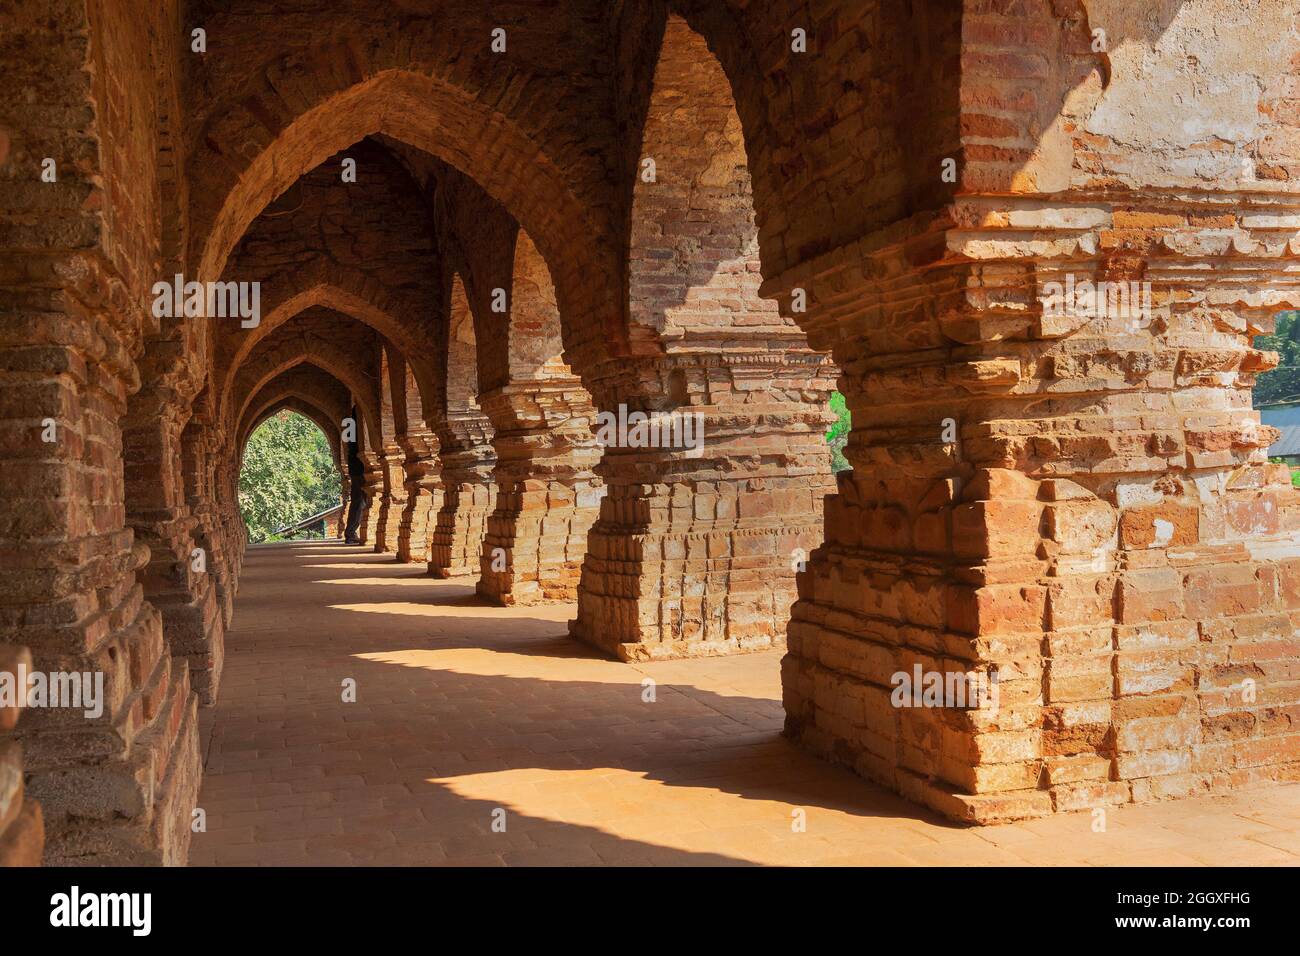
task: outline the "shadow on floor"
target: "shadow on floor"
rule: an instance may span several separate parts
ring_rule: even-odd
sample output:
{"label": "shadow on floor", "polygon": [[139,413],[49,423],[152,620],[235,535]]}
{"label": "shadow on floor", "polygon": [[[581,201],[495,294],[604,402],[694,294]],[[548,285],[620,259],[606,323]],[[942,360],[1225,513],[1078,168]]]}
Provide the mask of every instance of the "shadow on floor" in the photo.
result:
{"label": "shadow on floor", "polygon": [[[469,579],[440,580],[356,546],[316,542],[250,550],[227,650],[220,701],[205,719],[205,781],[200,803],[208,813],[208,832],[195,836],[192,863],[547,863],[743,864],[784,859],[779,833],[791,829],[794,811],[942,823],[939,818],[795,748],[781,734],[777,653],[732,659],[633,665],[612,662],[567,638],[569,605],[501,609],[477,602]],[[355,681],[356,702],[343,702],[344,681]],[[655,681],[653,702],[647,700],[646,678]]]}

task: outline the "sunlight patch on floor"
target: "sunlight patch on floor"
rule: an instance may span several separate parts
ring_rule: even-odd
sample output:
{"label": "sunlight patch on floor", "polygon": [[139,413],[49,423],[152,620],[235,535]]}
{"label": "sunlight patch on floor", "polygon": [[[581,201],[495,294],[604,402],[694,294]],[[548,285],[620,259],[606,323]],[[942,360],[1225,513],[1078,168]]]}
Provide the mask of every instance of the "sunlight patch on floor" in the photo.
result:
{"label": "sunlight patch on floor", "polygon": [[644,676],[641,672],[609,660],[593,657],[551,657],[473,647],[442,649],[418,649],[355,654],[356,658],[372,662],[480,677],[502,677],[560,682],[591,682],[609,684],[639,685]]}
{"label": "sunlight patch on floor", "polygon": [[507,829],[513,814],[574,826],[593,828],[617,838],[690,853],[718,853],[759,865],[849,862],[881,852],[882,831],[877,829],[862,839],[861,818],[842,811],[817,807],[800,807],[778,800],[746,797],[704,785],[671,785],[637,772],[615,768],[595,768],[575,771],[523,769],[435,778],[428,780],[466,799],[484,801],[507,810]]}
{"label": "sunlight patch on floor", "polygon": [[417,587],[428,588],[437,591],[437,581],[421,574],[402,577],[343,578],[313,578],[309,583],[314,584],[340,586],[389,587],[410,588]]}
{"label": "sunlight patch on floor", "polygon": [[565,623],[573,617],[574,609],[570,606],[513,607],[509,608],[487,607],[476,602],[459,604],[400,602],[368,602],[359,604],[332,604],[326,606],[331,610],[405,615],[435,619],[448,617],[469,618],[482,623],[498,620],[529,619]]}

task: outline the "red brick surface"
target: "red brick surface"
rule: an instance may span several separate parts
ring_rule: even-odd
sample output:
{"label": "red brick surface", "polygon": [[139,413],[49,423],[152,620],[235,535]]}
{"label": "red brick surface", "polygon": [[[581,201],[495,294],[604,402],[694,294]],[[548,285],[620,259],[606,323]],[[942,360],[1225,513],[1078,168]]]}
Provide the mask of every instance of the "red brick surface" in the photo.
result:
{"label": "red brick surface", "polygon": [[[4,736],[22,743],[22,804],[13,843],[56,863],[183,863],[199,779],[197,707],[219,701],[248,537],[237,504],[243,442],[264,416],[289,407],[319,422],[344,463],[343,419],[356,417],[367,548],[441,576],[473,574],[480,599],[505,604],[577,599],[571,635],[627,663],[787,649],[781,668],[786,733],[803,747],[954,817],[982,823],[1296,779],[1300,772],[1300,502],[1250,402],[1255,378],[1278,361],[1252,344],[1300,296],[1289,264],[1300,249],[1294,12],[1281,3],[1194,0],[1152,7],[1070,1],[566,0],[545,5],[314,3],[57,0],[0,9],[0,649],[29,647],[35,667],[102,671],[108,695],[104,716],[71,729],[54,711],[30,713]],[[152,287],[173,277],[261,283],[262,321],[154,316]],[[1000,674],[998,711],[895,707],[892,674],[915,667]],[[700,415],[703,449],[596,447],[595,415],[622,411]],[[1150,309],[1139,319],[1053,314],[1044,291],[1069,277],[1150,284]],[[845,471],[832,479],[824,435],[831,388],[844,392],[853,417]]]}

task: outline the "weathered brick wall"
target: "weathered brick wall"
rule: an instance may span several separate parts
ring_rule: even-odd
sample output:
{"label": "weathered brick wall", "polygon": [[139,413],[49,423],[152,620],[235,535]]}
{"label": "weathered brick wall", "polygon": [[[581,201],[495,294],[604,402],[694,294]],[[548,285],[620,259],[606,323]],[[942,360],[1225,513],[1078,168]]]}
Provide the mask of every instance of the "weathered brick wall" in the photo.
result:
{"label": "weathered brick wall", "polygon": [[[146,597],[162,614],[165,638],[173,655],[191,664],[193,687],[203,703],[212,703],[219,688],[225,622],[217,580],[207,568],[212,563],[200,520],[190,507],[181,479],[182,434],[204,381],[208,329],[204,322],[181,316],[158,316],[146,312],[145,341],[137,361],[140,390],[130,397],[122,426],[127,520],[138,542],[150,547],[150,559],[140,576]],[[180,32],[180,4],[156,5],[150,37],[154,100],[133,122],[152,126],[155,138],[151,174],[156,194],[150,195],[147,183],[123,172],[122,194],[132,204],[152,203],[152,208],[139,210],[152,221],[152,248],[143,285],[184,273],[188,194],[182,171],[180,84],[180,46],[172,41]],[[139,221],[130,225],[136,240],[150,235]],[[124,76],[115,72],[109,83],[123,82]],[[108,29],[117,31],[120,25],[110,19]]]}
{"label": "weathered brick wall", "polygon": [[149,548],[149,561],[139,576],[146,596],[162,615],[165,638],[172,654],[191,668],[191,685],[204,705],[213,703],[218,692],[223,655],[224,624],[214,578],[208,570],[209,552],[198,542],[198,519],[189,508],[182,475],[182,433],[189,411],[175,400],[175,393],[161,393],[151,386],[129,400],[122,445],[128,522],[138,542]]}
{"label": "weathered brick wall", "polygon": [[224,446],[223,435],[215,420],[215,411],[210,389],[204,388],[195,401],[191,418],[182,435],[183,466],[189,508],[198,523],[193,533],[196,544],[206,549],[215,581],[217,598],[223,622],[228,627],[233,617],[234,601],[246,538],[237,503],[237,488],[232,499],[224,481],[223,468],[231,459]]}
{"label": "weathered brick wall", "polygon": [[[1293,237],[1296,183],[1278,157],[1277,99],[1295,84],[1289,59],[1253,58],[1244,80],[1242,52],[1280,36],[1237,8],[1207,0],[1136,17],[1112,3],[968,4],[958,30],[930,42],[961,50],[957,196],[934,190],[936,216],[819,256],[766,286],[784,300],[796,286],[810,288],[809,339],[835,348],[855,422],[846,455],[854,466],[827,507],[827,541],[802,579],[784,675],[790,731],[800,740],[955,816],[982,821],[1294,778],[1300,768],[1291,716],[1300,702],[1290,580],[1296,547],[1294,496],[1284,471],[1263,461],[1271,436],[1250,409],[1249,385],[1276,360],[1251,349],[1250,337],[1271,327],[1270,314],[1295,299],[1294,283],[1276,261]],[[891,706],[890,676],[919,664],[928,672],[999,672],[1001,701],[995,713]],[[1060,316],[1043,307],[1044,287],[1073,273],[1091,280],[1150,282],[1152,308],[1138,316]],[[1219,24],[1212,50],[1192,22]],[[1104,29],[1108,54],[1091,50],[1095,29]],[[1224,97],[1242,99],[1247,123]]]}
{"label": "weathered brick wall", "polygon": [[[135,575],[148,562],[148,548],[135,544],[126,525],[121,424],[129,395],[139,384],[134,360],[150,322],[145,307],[159,256],[157,93],[150,35],[167,17],[165,4],[60,3],[58,13],[30,6],[0,11],[2,105],[0,109],[0,311],[6,332],[0,364],[4,398],[0,418],[6,450],[0,474],[6,493],[0,505],[0,644],[30,646],[35,669],[103,672],[107,701],[102,717],[93,720],[50,709],[26,714],[16,733],[23,746],[27,794],[40,801],[46,824],[46,862],[175,862],[184,859],[199,771],[195,703],[184,667],[173,668],[157,610],[145,601]],[[57,181],[41,181],[42,159],[56,162]]]}

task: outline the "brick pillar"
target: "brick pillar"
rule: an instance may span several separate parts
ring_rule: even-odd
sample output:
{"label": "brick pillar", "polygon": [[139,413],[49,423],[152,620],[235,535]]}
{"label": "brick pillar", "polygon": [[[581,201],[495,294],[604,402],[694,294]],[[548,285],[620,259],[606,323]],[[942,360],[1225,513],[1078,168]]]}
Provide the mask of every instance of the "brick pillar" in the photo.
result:
{"label": "brick pillar", "polygon": [[[854,421],[846,455],[853,466],[827,504],[827,539],[801,578],[783,671],[788,732],[805,745],[956,817],[981,822],[1300,777],[1300,737],[1282,716],[1300,705],[1300,655],[1292,623],[1300,606],[1300,505],[1285,468],[1265,463],[1271,435],[1251,409],[1250,384],[1274,359],[1250,347],[1284,297],[1261,261],[1220,272],[1197,241],[1198,215],[1178,197],[1153,194],[1136,206],[1059,200],[1046,210],[1028,201],[1000,221],[1036,230],[1036,247],[1072,249],[1072,256],[1033,259],[1030,245],[966,242],[962,250],[987,262],[952,262],[918,273],[908,264],[945,258],[952,237],[921,237],[857,263],[849,256],[814,264],[810,341],[829,341],[838,329],[871,328],[870,336],[840,335],[836,347]],[[997,708],[900,707],[890,698],[896,675],[922,672],[999,674]],[[1071,277],[1132,291],[1134,308],[1065,314],[1050,304]],[[1250,229],[1237,220],[1239,248],[1252,248]]]}
{"label": "brick pillar", "polygon": [[343,460],[340,464],[341,488],[340,496],[341,504],[341,510],[339,520],[339,537],[344,538],[346,534],[346,524],[351,505],[351,481],[347,472],[346,455],[342,455]]}
{"label": "brick pillar", "polygon": [[189,509],[184,489],[180,410],[151,388],[133,397],[123,437],[124,467],[128,521],[138,541],[149,548],[149,560],[140,579],[146,597],[162,614],[165,637],[174,656],[185,661],[190,670],[190,683],[203,705],[213,703],[217,694],[224,655],[224,624],[214,588],[214,556],[199,548],[194,533],[198,522]]}
{"label": "brick pillar", "polygon": [[406,498],[398,533],[397,560],[401,562],[427,562],[432,521],[442,504],[442,487],[435,437],[425,428],[411,428],[398,440],[405,452],[403,464]]}
{"label": "brick pillar", "polygon": [[591,376],[597,405],[611,415],[622,405],[633,411],[660,410],[702,416],[703,438],[698,453],[666,447],[630,447],[607,443],[598,470],[608,489],[591,532],[581,580],[578,616],[569,629],[576,636],[625,660],[714,655],[765,649],[782,644],[790,606],[795,597],[794,563],[821,540],[821,500],[830,487],[830,455],[824,440],[832,367],[825,357],[792,345],[764,354],[679,354],[667,357],[621,360]]}
{"label": "brick pillar", "polygon": [[378,493],[371,503],[373,518],[373,546],[376,553],[393,553],[397,551],[399,528],[406,505],[406,494],[404,468],[404,454],[399,446],[386,446],[384,453],[378,457],[378,474],[379,478]]}
{"label": "brick pillar", "polygon": [[[25,702],[21,695],[15,706],[7,707],[0,703],[0,868],[40,866],[44,842],[44,826],[39,802],[25,798],[21,746],[17,740],[8,738],[6,734],[14,729],[21,709]],[[5,679],[17,685],[18,675],[31,673],[31,656],[27,649],[0,643],[0,675],[10,675]]]}
{"label": "brick pillar", "polygon": [[217,503],[215,509],[216,531],[224,558],[224,578],[227,582],[227,602],[231,609],[225,612],[229,626],[229,615],[233,613],[233,599],[238,590],[239,575],[248,542],[248,534],[238,504],[239,463],[235,460],[222,435],[218,432],[210,436],[209,451],[210,459],[215,459],[212,474],[212,483]]}
{"label": "brick pillar", "polygon": [[381,524],[384,489],[384,475],[382,461],[379,455],[362,451],[359,455],[363,465],[363,478],[364,498],[363,513],[359,530],[360,542],[378,551],[383,549],[377,546]]}
{"label": "brick pillar", "polygon": [[437,513],[430,546],[429,574],[442,578],[472,574],[479,570],[481,547],[488,516],[494,509],[496,490],[492,475],[495,458],[491,444],[492,430],[489,420],[476,409],[449,413],[447,425],[439,433],[444,495],[442,505]]}
{"label": "brick pillar", "polygon": [[9,336],[0,356],[8,404],[0,416],[7,451],[0,461],[0,482],[7,490],[0,541],[0,643],[29,646],[35,670],[103,673],[106,707],[97,719],[60,709],[40,709],[27,713],[16,731],[23,743],[27,791],[43,805],[49,863],[179,863],[185,860],[200,773],[196,705],[185,666],[176,667],[164,641],[161,615],[145,598],[136,574],[149,563],[149,547],[135,542],[125,520],[121,430],[133,368],[117,334],[128,312],[115,280],[95,254],[24,253],[22,267],[5,290]]}
{"label": "brick pillar", "polygon": [[493,423],[497,492],[495,508],[489,517],[480,560],[481,574],[476,591],[487,600],[507,605],[550,600],[575,600],[589,531],[598,514],[605,487],[594,471],[601,454],[591,430],[594,414],[589,395],[574,375],[556,375],[542,379],[515,383],[481,395],[480,404]]}
{"label": "brick pillar", "polygon": [[182,458],[183,480],[189,509],[194,519],[192,534],[195,544],[204,550],[207,556],[208,572],[212,578],[217,605],[223,627],[228,628],[233,615],[234,583],[231,579],[231,569],[225,543],[225,533],[218,516],[218,499],[213,478],[211,447],[213,442],[212,430],[205,424],[191,421],[182,434]]}

